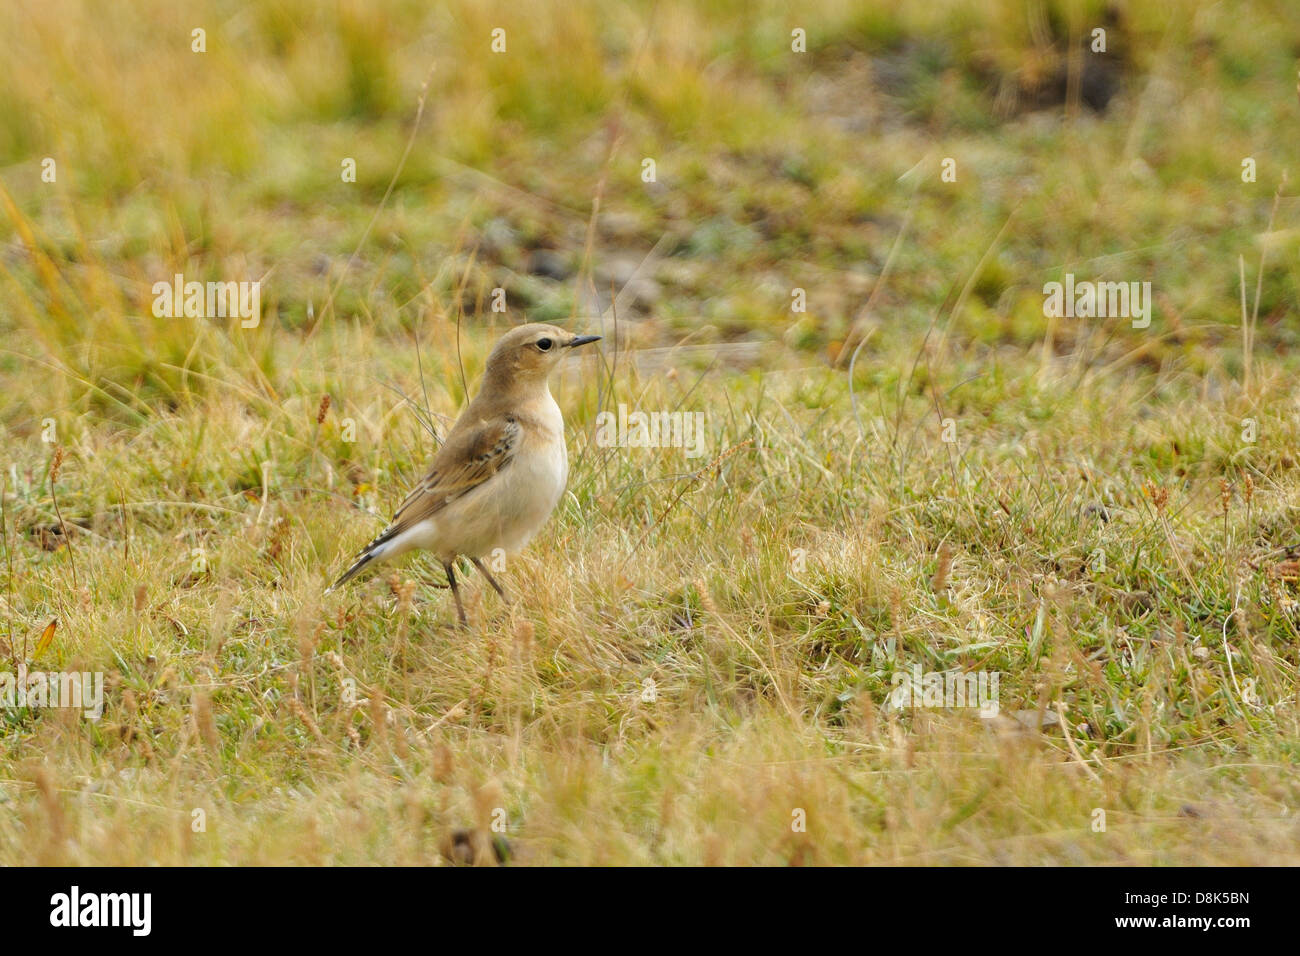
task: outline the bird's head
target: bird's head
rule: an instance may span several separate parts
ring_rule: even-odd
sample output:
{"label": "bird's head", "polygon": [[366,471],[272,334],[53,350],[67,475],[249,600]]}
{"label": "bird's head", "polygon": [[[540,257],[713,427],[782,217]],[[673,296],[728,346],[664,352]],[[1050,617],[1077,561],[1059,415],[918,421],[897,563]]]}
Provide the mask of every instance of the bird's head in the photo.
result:
{"label": "bird's head", "polygon": [[589,335],[577,335],[553,325],[534,323],[515,328],[501,337],[488,358],[483,386],[491,385],[497,390],[512,390],[544,383],[551,372],[572,349],[599,340],[601,336]]}

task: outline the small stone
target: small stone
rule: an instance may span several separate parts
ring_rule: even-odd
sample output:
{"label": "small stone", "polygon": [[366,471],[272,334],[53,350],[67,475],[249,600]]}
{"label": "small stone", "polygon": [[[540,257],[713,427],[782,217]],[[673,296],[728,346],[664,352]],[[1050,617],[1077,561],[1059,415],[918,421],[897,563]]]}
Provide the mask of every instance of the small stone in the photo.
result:
{"label": "small stone", "polygon": [[554,250],[538,248],[533,250],[529,255],[527,263],[527,271],[532,274],[557,281],[568,279],[572,274],[569,262],[564,255]]}

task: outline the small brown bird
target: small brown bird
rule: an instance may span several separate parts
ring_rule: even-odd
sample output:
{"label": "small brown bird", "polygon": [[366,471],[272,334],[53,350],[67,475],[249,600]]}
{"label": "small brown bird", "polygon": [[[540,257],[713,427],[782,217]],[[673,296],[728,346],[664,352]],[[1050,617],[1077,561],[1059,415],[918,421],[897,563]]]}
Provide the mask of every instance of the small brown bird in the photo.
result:
{"label": "small brown bird", "polygon": [[345,583],[371,565],[419,549],[431,551],[443,565],[462,626],[467,622],[452,565],[458,556],[467,556],[504,601],[507,595],[481,561],[499,548],[506,554],[518,553],[532,538],[554,510],[567,484],[568,462],[562,414],[549,389],[548,376],[572,348],[600,340],[600,335],[575,335],[552,325],[526,324],[503,335],[489,357],[480,390],[454,424],[425,475],[400,506],[388,527],[372,541],[326,593]]}

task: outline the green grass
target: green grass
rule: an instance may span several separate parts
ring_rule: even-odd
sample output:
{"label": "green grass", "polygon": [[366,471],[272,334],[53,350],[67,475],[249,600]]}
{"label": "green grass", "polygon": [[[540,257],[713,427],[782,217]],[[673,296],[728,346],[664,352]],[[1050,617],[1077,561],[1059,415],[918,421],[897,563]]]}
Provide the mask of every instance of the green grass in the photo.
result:
{"label": "green grass", "polygon": [[[1300,439],[1295,392],[1300,235],[1292,169],[1298,15],[1283,2],[1154,4],[947,2],[917,8],[820,0],[795,17],[780,4],[546,3],[525,18],[507,3],[392,3],[138,4],[109,23],[86,2],[49,0],[0,8],[0,434],[4,449],[0,669],[103,671],[104,719],[56,709],[0,709],[0,864],[439,863],[454,832],[504,825],[515,863],[1296,864]],[[499,332],[527,318],[605,333],[607,348],[556,375],[573,464],[568,493],[540,537],[499,576],[518,601],[507,608],[471,574],[463,632],[432,562],[415,560],[324,597],[323,589],[392,512],[437,446],[419,418],[447,427]],[[1121,319],[1045,319],[1042,286],[1069,272],[1089,281],[1150,281],[1157,305],[1148,330]],[[596,446],[596,414],[615,405],[705,412],[708,453]],[[153,318],[151,284],[179,272],[196,281],[262,280],[262,322]],[[895,674],[922,669],[999,672],[1001,713],[887,707]],[[1108,59],[1071,58],[1098,24],[1107,28]],[[1115,88],[1103,111],[1081,98],[1100,68]],[[493,28],[507,29],[507,53],[488,51]],[[193,28],[206,28],[207,53],[190,52]],[[807,30],[808,53],[790,52],[794,28]]]}

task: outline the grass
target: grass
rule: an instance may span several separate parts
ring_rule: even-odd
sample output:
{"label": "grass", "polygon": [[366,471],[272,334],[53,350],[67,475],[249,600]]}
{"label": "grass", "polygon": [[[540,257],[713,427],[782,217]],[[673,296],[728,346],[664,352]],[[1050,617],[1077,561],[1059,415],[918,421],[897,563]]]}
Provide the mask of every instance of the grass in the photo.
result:
{"label": "grass", "polygon": [[[263,3],[137,4],[108,24],[82,0],[46,0],[0,8],[0,420],[4,450],[0,668],[104,673],[103,719],[63,709],[0,708],[0,864],[433,864],[503,828],[513,862],[533,864],[1297,864],[1300,432],[1294,389],[1299,235],[1293,183],[1297,13],[1279,0],[1234,5],[943,2],[916,9],[819,0],[795,18],[777,4],[544,4],[524,19],[505,3]],[[498,577],[519,600],[507,608],[472,574],[464,633],[432,562],[410,561],[326,597],[322,590],[399,503],[475,383],[495,335],[526,318],[604,333],[608,347],[556,375],[573,464],[568,493],[540,537]],[[1153,284],[1154,322],[1044,318],[1043,285],[1065,275]],[[262,280],[262,320],[153,318],[151,284],[179,272],[196,281]],[[618,405],[705,413],[707,452],[597,446],[596,415]],[[895,678],[912,669],[998,672],[1000,713],[887,706]],[[1081,50],[1097,24],[1108,30],[1106,58]],[[493,28],[507,29],[506,53],[488,51]],[[790,52],[794,28],[807,30],[807,54]]]}

